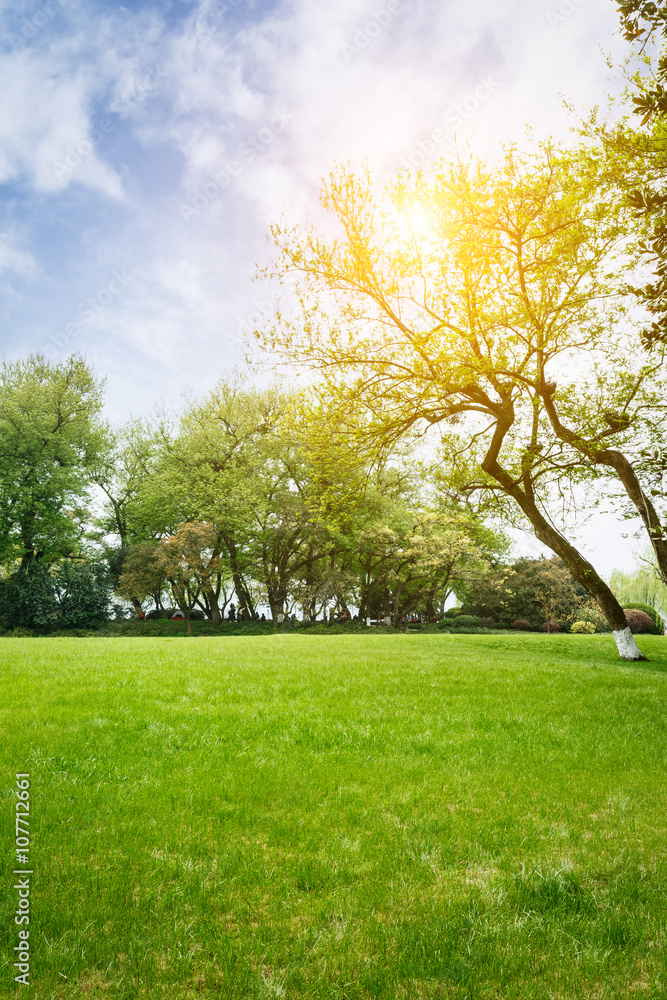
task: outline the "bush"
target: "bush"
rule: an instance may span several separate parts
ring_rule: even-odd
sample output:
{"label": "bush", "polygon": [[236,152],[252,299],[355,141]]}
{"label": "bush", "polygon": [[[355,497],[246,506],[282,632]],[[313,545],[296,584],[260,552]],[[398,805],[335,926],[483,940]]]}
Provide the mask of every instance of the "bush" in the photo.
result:
{"label": "bush", "polygon": [[40,563],[23,570],[17,571],[0,584],[0,606],[4,625],[13,628],[21,627],[33,629],[67,628],[100,624],[110,617],[111,586],[106,567],[95,563],[73,563],[68,561],[50,569]]}
{"label": "bush", "polygon": [[641,610],[630,609],[624,612],[626,620],[633,634],[644,633],[649,632],[653,624],[650,616],[645,612]]}
{"label": "bush", "polygon": [[530,624],[527,620],[523,619],[518,619],[512,623],[512,628],[520,630],[526,630],[531,628]]}
{"label": "bush", "polygon": [[609,625],[606,618],[598,606],[592,601],[582,602],[582,604],[574,610],[571,616],[569,616],[566,622],[570,626],[576,622],[584,621],[594,624],[594,632],[606,632],[610,630]]}
{"label": "bush", "polygon": [[545,622],[542,626],[542,631],[546,632],[550,634],[557,633],[560,627],[559,623],[555,622]]}
{"label": "bush", "polygon": [[493,619],[488,617],[482,617],[479,621],[480,626],[486,628],[494,628],[495,624]]}
{"label": "bush", "polygon": [[110,616],[111,582],[105,567],[93,564],[74,564],[67,562],[60,566],[54,576],[54,583],[57,605],[58,627],[66,628],[88,626],[107,621]]}
{"label": "bush", "polygon": [[48,628],[57,625],[58,619],[53,580],[46,567],[38,563],[26,570],[19,570],[0,583],[0,610],[2,614],[2,622],[5,627],[16,630],[17,627],[29,628]]}
{"label": "bush", "polygon": [[646,604],[640,603],[629,603],[624,606],[624,610],[637,610],[642,611],[650,617],[652,622],[652,627],[648,630],[650,634],[662,635],[665,634],[665,624],[660,614],[652,607]]}
{"label": "bush", "polygon": [[452,624],[456,627],[476,627],[480,625],[480,618],[472,615],[458,614],[454,619]]}
{"label": "bush", "polygon": [[457,607],[455,608],[451,608],[444,612],[444,618],[453,618],[461,613],[461,608]]}
{"label": "bush", "polygon": [[577,621],[570,627],[570,632],[576,634],[594,634],[596,630],[595,624],[590,621]]}

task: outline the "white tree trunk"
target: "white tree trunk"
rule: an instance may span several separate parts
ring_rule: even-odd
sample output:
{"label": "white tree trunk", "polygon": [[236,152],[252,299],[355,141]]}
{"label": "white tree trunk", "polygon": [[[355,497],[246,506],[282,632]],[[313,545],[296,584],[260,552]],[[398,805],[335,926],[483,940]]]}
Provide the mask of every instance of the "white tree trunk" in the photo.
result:
{"label": "white tree trunk", "polygon": [[641,652],[636,643],[630,627],[626,627],[625,629],[616,631],[612,633],[616,642],[619,654],[622,659],[631,660],[644,660],[646,659]]}

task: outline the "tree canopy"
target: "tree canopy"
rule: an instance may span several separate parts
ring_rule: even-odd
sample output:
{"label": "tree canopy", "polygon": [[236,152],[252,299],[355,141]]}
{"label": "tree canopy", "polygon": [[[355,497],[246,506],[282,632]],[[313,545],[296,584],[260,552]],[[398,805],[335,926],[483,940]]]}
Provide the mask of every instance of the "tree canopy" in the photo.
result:
{"label": "tree canopy", "polygon": [[601,607],[626,655],[640,656],[627,630],[621,606],[590,563],[554,524],[546,509],[552,489],[580,479],[601,463],[617,473],[621,452],[609,446],[643,430],[661,404],[660,368],[663,352],[648,358],[628,350],[633,334],[623,297],[627,270],[636,265],[639,251],[628,220],[603,193],[615,179],[618,163],[600,148],[561,150],[544,143],[528,155],[510,147],[498,165],[444,160],[427,172],[383,184],[341,168],[323,185],[321,201],[336,223],[336,236],[278,224],[272,234],[279,251],[276,273],[301,275],[301,314],[281,317],[268,331],[257,331],[265,346],[320,373],[328,395],[346,409],[360,399],[374,418],[373,434],[394,441],[415,425],[444,427],[461,487],[506,495],[518,505],[540,540],[558,555]]}

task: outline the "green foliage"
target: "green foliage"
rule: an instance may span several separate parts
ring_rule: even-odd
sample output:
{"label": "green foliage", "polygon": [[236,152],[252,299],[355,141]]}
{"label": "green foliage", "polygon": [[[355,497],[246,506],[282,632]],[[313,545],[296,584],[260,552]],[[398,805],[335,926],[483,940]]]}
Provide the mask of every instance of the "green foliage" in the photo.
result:
{"label": "green foliage", "polygon": [[109,619],[112,585],[105,566],[98,562],[75,563],[66,561],[49,569],[42,563],[31,564],[27,570],[20,569],[0,583],[0,619],[7,628],[22,627],[43,630],[97,625]]}
{"label": "green foliage", "polygon": [[628,603],[624,605],[624,610],[629,609],[633,609],[642,611],[648,615],[652,623],[652,627],[648,630],[650,634],[661,635],[665,635],[665,623],[662,617],[655,608],[643,603]]}
{"label": "green foliage", "polygon": [[[629,181],[636,170],[636,160],[648,169],[648,177],[643,169],[639,172],[645,186],[630,191],[626,196],[638,219],[638,229],[645,235],[642,245],[647,261],[653,266],[654,278],[640,287],[631,289],[652,317],[652,321],[642,334],[646,347],[667,343],[667,197],[664,192],[664,183],[667,172],[664,141],[667,122],[667,14],[664,5],[642,0],[619,0],[619,10],[625,38],[639,45],[643,54],[650,39],[659,46],[659,59],[651,61],[647,75],[634,74],[633,112],[642,118],[635,135],[627,128],[621,138],[622,147],[626,152],[626,168]],[[643,130],[649,124],[648,134]]]}
{"label": "green foliage", "polygon": [[23,361],[4,363],[0,371],[0,559],[7,565],[20,558],[24,567],[32,560],[50,562],[77,549],[86,513],[82,507],[104,440],[97,418],[102,405],[101,386],[82,359],[75,356],[58,365],[50,364],[40,354]]}
{"label": "green foliage", "polygon": [[523,618],[532,626],[541,626],[544,621],[563,622],[575,614],[587,595],[585,590],[574,580],[560,559],[554,557],[550,559],[519,559],[511,566],[498,568],[490,573],[469,589],[463,608],[465,612],[492,618],[506,625]]}
{"label": "green foliage", "polygon": [[110,605],[112,594],[112,583],[106,567],[100,562],[75,563],[67,561],[57,567],[52,576],[57,609],[57,619],[58,627],[73,628],[91,626],[107,620],[110,615]]}
{"label": "green foliage", "polygon": [[623,606],[629,607],[636,603],[650,606],[659,612],[667,613],[667,588],[661,580],[655,559],[650,549],[640,559],[634,570],[628,571],[614,570],[610,577],[610,586]]}
{"label": "green foliage", "polygon": [[632,633],[647,633],[651,630],[653,623],[650,616],[643,611],[631,609],[625,612],[625,617]]}
{"label": "green foliage", "polygon": [[47,629],[58,624],[57,606],[53,578],[45,565],[36,564],[28,569],[19,570],[4,580],[0,582],[0,613],[3,626],[10,628],[18,627]]}
{"label": "green foliage", "polygon": [[574,634],[594,634],[596,630],[595,623],[588,621],[580,620],[575,622],[574,622],[570,628],[570,632]]}
{"label": "green foliage", "polygon": [[460,614],[454,617],[453,624],[456,627],[474,627],[480,625],[480,618],[477,616],[464,614]]}

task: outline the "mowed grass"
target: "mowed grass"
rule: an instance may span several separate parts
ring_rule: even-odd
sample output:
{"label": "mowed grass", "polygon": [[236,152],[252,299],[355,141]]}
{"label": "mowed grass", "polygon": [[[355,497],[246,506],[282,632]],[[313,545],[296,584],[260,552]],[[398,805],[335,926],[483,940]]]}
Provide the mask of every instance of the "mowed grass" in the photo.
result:
{"label": "mowed grass", "polygon": [[665,998],[667,994],[667,638],[641,637],[650,663],[622,665],[610,636],[286,636],[243,639],[0,639],[0,738],[3,851],[0,996],[24,995],[13,981],[16,893],[12,888],[14,772],[31,773],[33,988],[36,998],[405,998]]}

